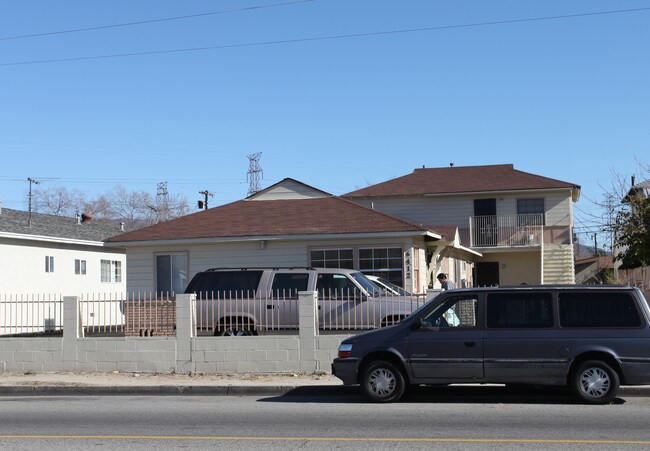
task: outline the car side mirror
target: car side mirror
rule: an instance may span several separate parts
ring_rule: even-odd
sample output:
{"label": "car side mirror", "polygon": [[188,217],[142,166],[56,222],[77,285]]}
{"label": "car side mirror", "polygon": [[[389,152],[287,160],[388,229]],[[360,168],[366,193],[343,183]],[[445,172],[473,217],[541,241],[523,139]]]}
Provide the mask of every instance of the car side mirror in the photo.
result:
{"label": "car side mirror", "polygon": [[419,318],[412,322],[411,323],[410,327],[412,331],[413,331],[417,330],[423,327],[430,327],[430,325],[428,321],[422,318]]}

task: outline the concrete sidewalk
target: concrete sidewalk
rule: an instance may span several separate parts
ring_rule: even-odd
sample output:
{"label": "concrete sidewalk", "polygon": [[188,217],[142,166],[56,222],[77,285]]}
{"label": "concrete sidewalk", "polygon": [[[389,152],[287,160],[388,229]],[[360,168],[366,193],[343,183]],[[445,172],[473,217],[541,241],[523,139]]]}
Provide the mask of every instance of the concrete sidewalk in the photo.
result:
{"label": "concrete sidewalk", "polygon": [[[278,396],[299,389],[301,393],[322,394],[330,391],[334,393],[343,386],[339,379],[327,373],[305,374],[299,373],[273,374],[158,374],[146,373],[58,372],[56,373],[0,373],[0,396],[85,395],[231,395],[236,396],[247,395]],[[650,396],[650,386],[624,386],[619,389],[619,397],[642,396]],[[469,386],[480,386],[480,384],[465,384]]]}
{"label": "concrete sidewalk", "polygon": [[146,373],[58,372],[56,373],[0,373],[0,396],[23,395],[66,395],[87,394],[91,395],[114,394],[170,395],[187,394],[239,395],[250,394],[281,394],[303,387],[312,387],[317,388],[342,386],[341,380],[329,374],[324,373],[308,374],[297,373],[277,374],[158,374]]}

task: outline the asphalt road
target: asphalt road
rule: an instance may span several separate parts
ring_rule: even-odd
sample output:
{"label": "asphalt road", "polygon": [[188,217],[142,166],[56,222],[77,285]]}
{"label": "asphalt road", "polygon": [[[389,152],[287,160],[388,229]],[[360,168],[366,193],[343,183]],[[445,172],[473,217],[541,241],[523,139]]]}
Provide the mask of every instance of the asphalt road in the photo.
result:
{"label": "asphalt road", "polygon": [[126,396],[0,397],[0,448],[15,450],[72,450],[104,447],[114,449],[268,449],[516,449],[650,449],[650,398],[642,397],[619,398],[609,406],[589,406],[576,404],[567,393],[560,391],[535,391],[514,394],[501,387],[455,387],[418,390],[410,400],[394,404],[380,405],[367,403],[358,390],[348,387],[322,387],[322,389],[296,390],[288,395],[268,397],[244,396]]}

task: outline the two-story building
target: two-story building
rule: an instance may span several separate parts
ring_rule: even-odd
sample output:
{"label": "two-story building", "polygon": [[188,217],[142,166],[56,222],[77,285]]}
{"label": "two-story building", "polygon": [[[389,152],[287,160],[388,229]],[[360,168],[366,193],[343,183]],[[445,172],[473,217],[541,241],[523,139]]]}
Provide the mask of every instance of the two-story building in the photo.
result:
{"label": "two-story building", "polygon": [[[435,230],[442,230],[446,227],[457,228],[461,244],[482,254],[476,261],[469,281],[463,262],[450,260],[444,267],[457,282],[477,286],[552,283],[575,283],[573,249],[573,203],[578,201],[581,192],[578,185],[517,170],[510,164],[497,165],[432,168],[416,169],[410,174],[348,193],[344,197],[361,205],[399,217]],[[430,265],[431,274],[436,270]]]}

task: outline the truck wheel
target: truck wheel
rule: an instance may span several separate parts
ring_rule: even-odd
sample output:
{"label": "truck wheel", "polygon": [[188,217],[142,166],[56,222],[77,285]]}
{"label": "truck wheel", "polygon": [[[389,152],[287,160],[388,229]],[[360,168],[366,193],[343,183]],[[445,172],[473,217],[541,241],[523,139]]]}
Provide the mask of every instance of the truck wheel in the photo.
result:
{"label": "truck wheel", "polygon": [[235,337],[240,336],[250,336],[257,335],[257,332],[255,331],[254,324],[250,324],[249,322],[229,321],[223,321],[215,330],[214,336],[231,336]]}
{"label": "truck wheel", "polygon": [[616,397],[620,383],[618,373],[603,361],[591,360],[580,363],[572,373],[570,383],[575,394],[581,401],[590,404],[606,404],[611,402]]}
{"label": "truck wheel", "polygon": [[366,396],[371,400],[375,402],[391,402],[398,401],[403,395],[406,389],[406,385],[403,374],[393,363],[386,361],[376,361],[369,364],[364,371],[361,382],[362,388]]}

